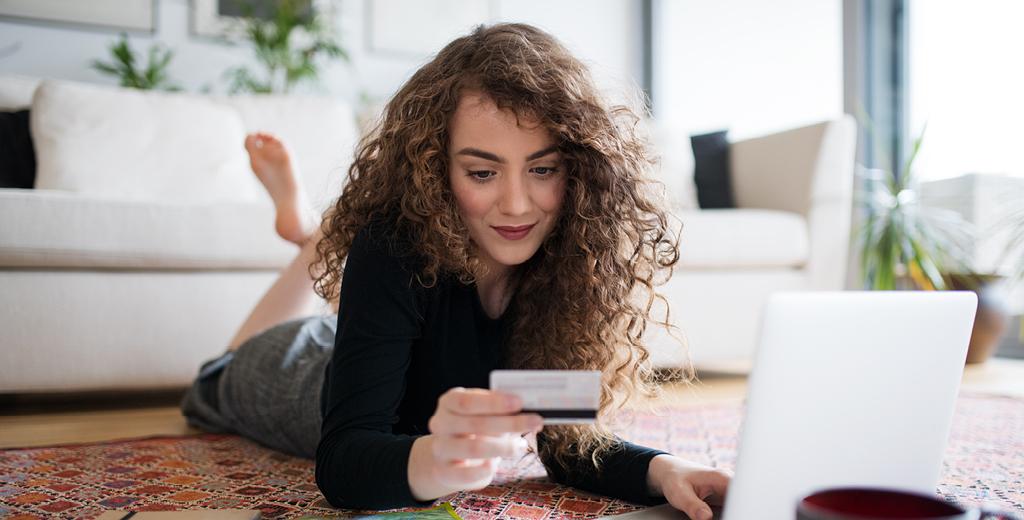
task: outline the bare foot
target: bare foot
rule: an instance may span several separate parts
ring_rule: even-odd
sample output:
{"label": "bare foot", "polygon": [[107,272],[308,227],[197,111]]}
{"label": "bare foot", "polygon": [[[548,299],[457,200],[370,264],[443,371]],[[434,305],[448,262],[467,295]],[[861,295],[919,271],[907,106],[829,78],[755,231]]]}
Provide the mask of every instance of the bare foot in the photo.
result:
{"label": "bare foot", "polygon": [[296,176],[289,152],[283,142],[271,134],[259,132],[247,135],[245,142],[245,147],[249,155],[252,170],[268,192],[274,202],[276,213],[275,227],[278,234],[283,238],[300,246],[304,244],[312,234],[314,223],[311,210]]}

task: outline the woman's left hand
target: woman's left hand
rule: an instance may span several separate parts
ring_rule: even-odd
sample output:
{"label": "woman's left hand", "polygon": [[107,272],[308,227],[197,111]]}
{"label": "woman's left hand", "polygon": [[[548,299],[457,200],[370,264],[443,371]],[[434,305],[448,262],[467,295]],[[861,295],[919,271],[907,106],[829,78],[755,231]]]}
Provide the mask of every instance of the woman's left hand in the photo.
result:
{"label": "woman's left hand", "polygon": [[684,512],[693,520],[711,520],[712,514],[709,504],[719,506],[723,504],[731,474],[717,469],[685,461],[677,457],[663,454],[653,458],[650,463],[647,480],[650,493],[654,496],[663,495],[672,506]]}

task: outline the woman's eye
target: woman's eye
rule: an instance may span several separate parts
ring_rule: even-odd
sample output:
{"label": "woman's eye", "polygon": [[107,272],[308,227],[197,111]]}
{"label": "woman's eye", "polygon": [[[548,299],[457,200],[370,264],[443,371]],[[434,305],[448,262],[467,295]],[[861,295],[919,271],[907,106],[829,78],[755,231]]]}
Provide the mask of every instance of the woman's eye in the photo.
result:
{"label": "woman's eye", "polygon": [[496,174],[495,172],[487,170],[481,170],[479,171],[470,171],[469,175],[476,180],[481,181],[486,180]]}
{"label": "woman's eye", "polygon": [[543,176],[550,175],[555,173],[559,170],[555,167],[537,167],[532,169],[533,172]]}

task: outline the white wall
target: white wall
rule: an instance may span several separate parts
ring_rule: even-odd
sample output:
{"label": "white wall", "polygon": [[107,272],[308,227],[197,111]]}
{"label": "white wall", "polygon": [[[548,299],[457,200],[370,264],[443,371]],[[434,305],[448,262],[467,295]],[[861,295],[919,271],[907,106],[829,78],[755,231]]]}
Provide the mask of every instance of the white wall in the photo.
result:
{"label": "white wall", "polygon": [[694,132],[728,129],[733,138],[763,133],[837,116],[843,112],[842,57],[842,4],[840,0],[774,0],[769,2],[753,0],[656,0],[655,34],[661,45],[656,56],[654,90],[656,116],[671,126]]}
{"label": "white wall", "polygon": [[[771,2],[752,0],[656,0],[656,27],[661,44],[655,80],[656,107],[659,117],[687,130],[698,131],[729,128],[735,138],[835,116],[842,111],[841,0],[779,0]],[[640,3],[632,0],[478,0],[487,3],[490,21],[520,21],[537,25],[554,34],[591,67],[600,87],[616,98],[638,80],[641,66]],[[0,74],[17,74],[112,84],[116,81],[89,69],[90,60],[107,57],[107,48],[117,37],[116,32],[0,19]],[[336,0],[337,28],[353,61],[331,65],[323,73],[322,90],[355,102],[365,96],[378,103],[388,98],[436,49],[426,49],[419,55],[399,55],[377,52],[367,46],[367,0]],[[131,35],[134,48],[141,51],[157,40],[176,52],[170,74],[192,92],[209,85],[218,93],[227,87],[222,72],[238,64],[254,65],[249,49],[189,35],[189,0],[157,0],[157,29],[154,35]],[[423,32],[436,31],[447,14],[437,11],[435,19],[422,19]],[[467,26],[434,41],[447,41],[471,29]],[[2,51],[17,45],[18,49],[9,55]]]}
{"label": "white wall", "polygon": [[[539,0],[478,0],[487,3],[491,21],[521,21],[537,25],[551,32],[591,66],[601,87],[613,92],[636,76],[639,65],[639,4],[628,0],[562,0],[558,2]],[[116,31],[7,20],[0,20],[0,73],[114,84],[115,80],[91,70],[88,64],[95,58],[107,59],[108,47],[117,37]],[[387,99],[436,49],[425,49],[421,55],[398,55],[374,52],[367,47],[366,18],[366,0],[339,0],[337,26],[346,49],[352,57],[351,64],[334,64],[323,72],[323,90],[356,102],[363,94],[377,100]],[[154,35],[129,35],[137,52],[157,40],[176,51],[169,73],[191,92],[208,85],[218,93],[227,87],[222,72],[238,64],[255,65],[248,48],[195,37],[189,34],[189,0],[158,0],[157,30]],[[435,12],[436,20],[422,19],[422,31],[434,31],[446,13]],[[468,31],[468,25],[439,41],[447,41]],[[18,48],[8,56],[1,50],[13,47]]]}
{"label": "white wall", "polygon": [[[5,19],[0,21],[0,49],[17,46],[13,53],[0,57],[0,74],[17,74],[35,77],[56,78],[108,84],[116,84],[115,80],[90,69],[88,64],[95,59],[109,60],[108,46],[117,39],[117,31],[64,25],[37,23]],[[188,0],[161,0],[158,4],[156,35],[128,34],[136,52],[147,49],[153,41],[159,41],[174,50],[175,55],[170,68],[171,77],[177,79],[189,90],[197,90],[206,83],[216,87],[227,84],[220,78],[225,69],[240,64],[253,65],[248,51],[242,48],[189,37],[188,18]]]}

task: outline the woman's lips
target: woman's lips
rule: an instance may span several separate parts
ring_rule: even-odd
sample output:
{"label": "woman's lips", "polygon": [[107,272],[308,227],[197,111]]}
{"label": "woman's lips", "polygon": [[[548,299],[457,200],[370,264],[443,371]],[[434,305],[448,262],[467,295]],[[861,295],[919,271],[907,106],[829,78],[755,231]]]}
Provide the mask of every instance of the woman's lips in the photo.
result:
{"label": "woman's lips", "polygon": [[534,223],[530,225],[518,226],[491,226],[500,235],[506,239],[511,240],[518,240],[526,237],[535,225]]}

